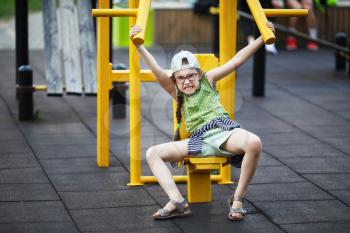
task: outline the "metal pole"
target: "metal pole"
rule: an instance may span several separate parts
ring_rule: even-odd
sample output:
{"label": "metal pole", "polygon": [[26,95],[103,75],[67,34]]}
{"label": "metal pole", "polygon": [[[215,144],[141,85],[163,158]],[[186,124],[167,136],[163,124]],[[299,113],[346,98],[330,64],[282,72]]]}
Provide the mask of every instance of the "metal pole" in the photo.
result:
{"label": "metal pole", "polygon": [[253,63],[253,82],[252,95],[255,97],[264,97],[265,93],[265,77],[266,55],[265,46],[263,46],[255,53]]}
{"label": "metal pole", "polygon": [[[110,93],[112,100],[112,118],[115,119],[122,119],[126,117],[126,91],[127,87],[125,83],[113,83],[113,87],[110,91]],[[111,18],[110,23],[110,61],[113,65],[113,18]],[[127,68],[122,64],[118,64],[115,66],[113,66],[113,69],[122,70],[126,70]],[[110,9],[113,9],[113,4],[111,0],[110,5]]]}
{"label": "metal pole", "polygon": [[[110,31],[110,35],[109,33],[110,41],[109,45],[110,49],[110,61],[113,65],[113,19],[111,16],[110,21],[110,25],[109,23]],[[110,1],[110,9],[113,9],[113,1]]]}
{"label": "metal pole", "polygon": [[[348,77],[350,77],[350,59],[348,59]],[[350,38],[348,41],[348,49],[349,53],[347,54],[350,54]]]}
{"label": "metal pole", "polygon": [[[115,82],[114,84],[113,82],[113,87],[110,92],[111,93],[112,103],[113,104],[112,111],[112,115],[113,119],[122,119],[126,117],[126,95],[127,85],[123,82]],[[123,64],[116,64],[118,65],[113,66],[113,70],[125,70],[127,69],[125,65]]]}
{"label": "metal pole", "polygon": [[[213,33],[213,37],[212,50],[215,56],[219,58],[219,37],[220,33],[219,28],[219,15],[217,12],[216,14],[212,14],[212,21]],[[213,1],[213,6],[218,7],[219,3],[218,1]],[[210,9],[209,12],[211,13]]]}
{"label": "metal pole", "polygon": [[[91,0],[91,3],[92,9],[96,9],[97,5],[96,1],[98,0]],[[94,29],[95,37],[96,35],[96,19],[97,18],[93,17],[93,21]]]}
{"label": "metal pole", "polygon": [[[27,65],[29,64],[28,53],[28,7],[27,0],[16,0],[15,5],[15,10],[16,38],[16,86],[19,82],[19,78],[17,72],[19,67],[23,65]],[[16,91],[16,96],[18,96],[17,93]]]}
{"label": "metal pole", "polygon": [[217,57],[221,56],[219,54],[219,16],[217,13],[216,15],[212,15],[213,33],[213,45],[212,43],[213,48],[212,49],[215,56]]}
{"label": "metal pole", "polygon": [[[335,69],[338,71],[345,70],[346,68],[346,60],[339,54],[339,50],[338,53],[335,53]],[[336,44],[340,46],[345,47],[347,46],[347,37],[346,33],[342,32],[338,32],[337,34],[336,32]]]}
{"label": "metal pole", "polygon": [[[130,78],[129,82],[130,90],[129,96],[130,95],[130,133],[130,182],[128,186],[144,185],[141,179],[142,170],[141,155],[141,96],[140,63],[140,58],[135,46],[131,43],[129,43],[129,56]],[[129,8],[138,8],[138,0],[129,0]],[[136,19],[129,17],[129,26],[136,24]],[[147,13],[148,15],[148,9],[139,8],[139,11],[143,11],[143,15]],[[142,28],[144,32],[146,29],[146,24]]]}
{"label": "metal pole", "polygon": [[18,96],[18,116],[20,121],[25,121],[34,119],[33,118],[33,90],[34,92],[33,85],[32,70],[30,66],[28,65],[23,65],[19,67],[18,72],[18,86],[17,90]]}
{"label": "metal pole", "polygon": [[[237,26],[236,22],[237,18],[237,0],[221,0],[219,6],[220,12],[219,16],[220,24],[219,28],[220,32],[220,38],[219,36],[220,44],[220,65],[224,64],[232,58],[236,52],[236,30]],[[226,110],[231,118],[234,119],[235,88],[236,72],[232,72],[223,79],[219,81],[220,100]],[[224,166],[226,167],[221,167],[220,171],[222,179],[217,183],[222,184],[228,184],[232,183],[231,178],[231,166]]]}
{"label": "metal pole", "polygon": [[[97,50],[98,54],[97,59],[97,79],[98,83],[97,102],[97,162],[99,167],[109,167],[110,163],[109,152],[110,145],[109,134],[109,129],[110,125],[109,116],[109,75],[108,71],[109,69],[108,65],[110,60],[109,55],[109,22],[110,18],[106,17],[102,18],[97,18]],[[99,8],[110,8],[109,0],[98,0]]]}
{"label": "metal pole", "polygon": [[[267,20],[266,16],[262,8],[266,6],[260,4],[259,0],[247,0],[248,5],[254,18],[259,30],[260,31],[265,43],[267,44],[271,44],[275,42],[276,38],[273,32],[268,28],[266,24]],[[261,3],[264,4],[264,1]]]}
{"label": "metal pole", "polygon": [[145,36],[149,13],[150,8],[151,4],[151,0],[141,0],[143,1],[139,1],[139,9],[136,20],[136,25],[140,26],[143,30],[135,35],[133,38],[134,45],[135,44],[140,45],[144,43]]}
{"label": "metal pole", "polygon": [[[253,62],[253,81],[252,86],[253,84],[252,91],[252,95],[255,97],[264,97],[265,95],[265,87],[266,67],[266,52],[264,44],[254,55]],[[266,1],[262,1],[261,3],[263,8],[269,7],[268,2]],[[256,32],[255,36],[258,37],[261,35],[257,29]]]}

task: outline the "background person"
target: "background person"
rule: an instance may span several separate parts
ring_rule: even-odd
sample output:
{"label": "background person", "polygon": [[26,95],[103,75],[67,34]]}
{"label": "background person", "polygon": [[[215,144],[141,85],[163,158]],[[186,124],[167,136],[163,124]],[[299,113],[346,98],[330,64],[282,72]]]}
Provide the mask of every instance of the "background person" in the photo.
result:
{"label": "background person", "polygon": [[[315,16],[313,0],[286,0],[286,4],[288,8],[295,9],[299,9],[303,8],[309,10],[309,14],[306,18],[306,25],[308,30],[309,36],[313,39],[317,39],[317,27],[316,16]],[[298,46],[297,43],[297,39],[293,36],[289,35],[287,36],[286,49],[290,51],[295,50],[296,50]],[[294,31],[296,31],[296,26],[298,21],[298,17],[290,17],[288,21],[288,29]],[[316,51],[318,50],[318,46],[315,42],[311,41],[310,40],[307,44],[307,49],[308,49],[312,51]]]}

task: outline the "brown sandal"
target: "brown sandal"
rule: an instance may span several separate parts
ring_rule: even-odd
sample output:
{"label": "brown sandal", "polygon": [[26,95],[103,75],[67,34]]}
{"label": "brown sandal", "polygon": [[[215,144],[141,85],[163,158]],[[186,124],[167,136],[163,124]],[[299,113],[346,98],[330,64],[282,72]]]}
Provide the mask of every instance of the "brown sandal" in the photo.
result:
{"label": "brown sandal", "polygon": [[164,208],[158,210],[159,215],[152,217],[156,220],[161,220],[168,219],[176,217],[180,217],[187,216],[191,214],[191,211],[188,206],[186,208],[185,205],[187,204],[186,200],[185,200],[181,202],[177,202],[174,200],[170,200],[170,204],[171,203],[176,207],[174,210],[170,211]]}

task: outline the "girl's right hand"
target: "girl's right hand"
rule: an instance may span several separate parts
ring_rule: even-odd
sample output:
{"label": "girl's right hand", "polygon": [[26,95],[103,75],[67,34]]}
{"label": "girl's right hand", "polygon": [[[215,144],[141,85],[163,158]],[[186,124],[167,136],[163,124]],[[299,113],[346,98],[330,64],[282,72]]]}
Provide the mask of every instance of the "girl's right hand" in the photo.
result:
{"label": "girl's right hand", "polygon": [[275,28],[273,23],[269,21],[266,23],[266,24],[269,29],[271,29],[274,34],[275,34]]}
{"label": "girl's right hand", "polygon": [[133,41],[133,37],[138,33],[142,31],[142,28],[141,27],[137,25],[133,25],[130,29],[130,33],[129,36],[132,41]]}

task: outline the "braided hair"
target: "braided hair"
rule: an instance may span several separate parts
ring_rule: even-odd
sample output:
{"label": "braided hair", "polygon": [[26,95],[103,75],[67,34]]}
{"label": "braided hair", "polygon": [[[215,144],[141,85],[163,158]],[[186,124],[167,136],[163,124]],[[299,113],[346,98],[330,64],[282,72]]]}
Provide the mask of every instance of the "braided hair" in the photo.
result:
{"label": "braided hair", "polygon": [[177,128],[174,135],[173,141],[179,141],[181,139],[180,134],[180,127],[182,116],[182,111],[181,111],[183,103],[183,95],[180,93],[178,93],[177,96],[177,103],[176,116],[177,124]]}

